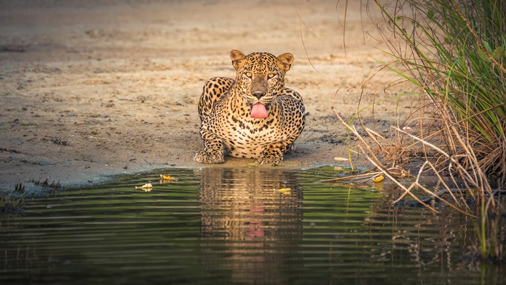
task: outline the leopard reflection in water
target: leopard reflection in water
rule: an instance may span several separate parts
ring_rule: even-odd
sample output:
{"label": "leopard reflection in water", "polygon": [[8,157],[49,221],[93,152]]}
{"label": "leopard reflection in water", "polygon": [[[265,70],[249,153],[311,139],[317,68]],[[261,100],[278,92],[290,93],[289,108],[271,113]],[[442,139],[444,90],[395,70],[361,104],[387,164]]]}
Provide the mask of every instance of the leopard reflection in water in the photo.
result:
{"label": "leopard reflection in water", "polygon": [[[196,175],[200,176],[201,186],[199,197],[202,207],[201,230],[201,261],[204,272],[208,272],[211,277],[228,272],[233,282],[250,283],[284,283],[295,276],[292,272],[289,276],[283,272],[291,271],[287,266],[296,266],[295,259],[301,259],[297,246],[302,241],[302,189],[297,185],[293,173],[268,169],[234,169],[210,168],[196,171]],[[282,192],[276,191],[283,188],[291,188],[290,192]],[[288,265],[286,260],[292,260]]]}

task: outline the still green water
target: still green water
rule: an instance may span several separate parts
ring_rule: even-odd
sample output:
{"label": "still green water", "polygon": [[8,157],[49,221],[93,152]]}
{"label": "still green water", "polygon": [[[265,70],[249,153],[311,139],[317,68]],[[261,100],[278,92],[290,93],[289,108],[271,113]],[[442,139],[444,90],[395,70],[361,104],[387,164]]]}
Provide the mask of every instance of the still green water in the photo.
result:
{"label": "still green water", "polygon": [[[173,169],[163,171],[179,179],[175,182],[160,184],[158,173],[120,177],[113,183],[89,189],[64,190],[54,195],[29,199],[24,208],[26,213],[16,216],[0,216],[0,284],[30,283],[35,284],[263,284],[504,284],[504,270],[497,267],[473,268],[461,255],[473,236],[473,226],[461,215],[442,209],[443,214],[437,215],[423,208],[393,207],[380,191],[346,188],[328,183],[315,183],[325,178],[331,178],[333,173],[327,168],[298,171],[250,167],[241,169],[208,168],[203,170]],[[155,187],[149,192],[134,188],[148,182]],[[290,188],[291,192],[279,193],[280,188]]]}

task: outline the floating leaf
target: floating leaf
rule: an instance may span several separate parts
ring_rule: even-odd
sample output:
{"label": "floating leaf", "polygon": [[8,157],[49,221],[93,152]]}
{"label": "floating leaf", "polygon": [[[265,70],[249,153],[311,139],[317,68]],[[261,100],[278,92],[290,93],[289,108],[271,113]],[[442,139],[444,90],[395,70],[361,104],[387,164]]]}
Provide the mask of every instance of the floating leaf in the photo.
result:
{"label": "floating leaf", "polygon": [[174,180],[177,179],[169,175],[162,175],[161,173],[160,178],[163,180]]}
{"label": "floating leaf", "polygon": [[384,191],[383,184],[384,183],[373,183],[372,188],[377,190],[378,191]]}
{"label": "floating leaf", "polygon": [[176,180],[162,180],[164,179],[158,181],[160,182],[158,183],[163,184],[168,184],[173,182]]}
{"label": "floating leaf", "polygon": [[290,188],[284,188],[277,190],[277,191],[283,194],[288,194],[292,191],[291,190]]}
{"label": "floating leaf", "polygon": [[151,191],[153,187],[152,184],[148,183],[140,187],[137,187],[136,185],[135,189],[141,189],[147,192]]}
{"label": "floating leaf", "polygon": [[379,175],[379,176],[372,178],[372,181],[376,183],[379,182],[383,181],[384,180],[384,176],[383,175]]}

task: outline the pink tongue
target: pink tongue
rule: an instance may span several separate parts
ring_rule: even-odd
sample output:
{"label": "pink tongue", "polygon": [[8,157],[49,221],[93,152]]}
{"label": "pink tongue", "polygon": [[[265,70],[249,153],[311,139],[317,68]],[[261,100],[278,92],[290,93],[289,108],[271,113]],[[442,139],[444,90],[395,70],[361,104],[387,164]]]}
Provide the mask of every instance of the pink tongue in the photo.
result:
{"label": "pink tongue", "polygon": [[267,118],[267,112],[265,106],[262,104],[258,103],[253,106],[251,112],[251,117],[254,118]]}

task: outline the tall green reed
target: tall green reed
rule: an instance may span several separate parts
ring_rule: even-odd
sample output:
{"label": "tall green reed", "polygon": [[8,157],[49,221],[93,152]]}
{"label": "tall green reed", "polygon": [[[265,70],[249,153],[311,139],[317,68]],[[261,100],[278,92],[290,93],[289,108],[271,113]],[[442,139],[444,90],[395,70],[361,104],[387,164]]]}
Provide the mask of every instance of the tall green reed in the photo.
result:
{"label": "tall green reed", "polygon": [[[390,52],[405,69],[397,70],[402,76],[420,86],[440,110],[448,107],[452,114],[452,121],[466,137],[475,152],[482,170],[491,178],[496,178],[499,187],[506,183],[506,11],[506,1],[474,0],[459,1],[453,0],[431,0],[411,1],[407,0],[389,8],[376,1],[385,16],[394,35],[399,36],[396,41],[390,40]],[[405,50],[398,43],[399,37],[405,45]],[[459,149],[455,149],[455,154],[459,153]]]}
{"label": "tall green reed", "polygon": [[[469,194],[475,198],[477,207],[473,210],[467,205],[461,209],[472,212],[478,217],[476,221],[479,246],[482,256],[498,259],[504,258],[504,250],[498,242],[497,219],[490,219],[492,215],[499,216],[501,206],[494,197],[506,184],[506,1],[482,0],[399,0],[387,5],[375,0],[385,19],[387,30],[380,30],[390,48],[387,52],[403,67],[393,67],[392,62],[386,66],[401,76],[419,86],[435,107],[440,117],[436,118],[440,123],[440,139],[446,147],[444,154],[450,169],[463,177]],[[426,145],[431,145],[421,136],[421,141]]]}

